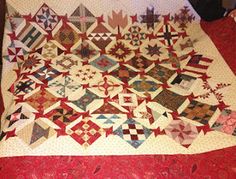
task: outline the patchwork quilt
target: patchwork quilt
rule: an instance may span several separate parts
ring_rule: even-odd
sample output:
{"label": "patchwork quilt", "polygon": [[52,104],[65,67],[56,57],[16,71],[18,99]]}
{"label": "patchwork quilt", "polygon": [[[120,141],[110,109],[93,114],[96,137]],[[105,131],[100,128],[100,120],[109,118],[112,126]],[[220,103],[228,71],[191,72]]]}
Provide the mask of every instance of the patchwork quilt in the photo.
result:
{"label": "patchwork quilt", "polygon": [[236,146],[236,78],[213,43],[201,28],[199,17],[186,0],[113,0],[87,0],[82,1],[72,0],[68,1],[64,0],[7,0],[7,7],[3,53],[3,67],[1,87],[4,111],[1,116],[0,141],[0,157],[24,156],[61,155],[88,156],[100,155],[195,154]]}

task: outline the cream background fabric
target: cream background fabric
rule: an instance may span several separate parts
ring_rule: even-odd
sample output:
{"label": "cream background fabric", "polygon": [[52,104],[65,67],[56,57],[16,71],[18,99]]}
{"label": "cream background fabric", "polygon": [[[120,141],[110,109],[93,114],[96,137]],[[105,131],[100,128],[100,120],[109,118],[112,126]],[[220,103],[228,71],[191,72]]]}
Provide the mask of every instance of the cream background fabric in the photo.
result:
{"label": "cream background fabric", "polygon": [[[58,14],[66,14],[70,15],[79,4],[82,3],[97,16],[104,14],[105,22],[108,14],[113,10],[117,11],[122,9],[125,14],[133,15],[135,13],[141,14],[145,12],[147,6],[154,6],[158,13],[163,15],[169,13],[174,14],[178,12],[182,7],[187,5],[196,18],[194,22],[188,27],[187,31],[192,39],[199,39],[194,45],[195,50],[209,58],[215,59],[208,70],[208,74],[213,77],[209,81],[213,84],[220,82],[230,83],[232,85],[227,88],[224,94],[224,100],[230,105],[230,109],[236,110],[236,78],[208,36],[204,33],[199,24],[200,18],[191,7],[187,1],[183,0],[157,0],[159,1],[149,0],[146,1],[142,0],[85,0],[81,1],[75,0],[62,0],[58,1],[54,0],[7,0],[7,3],[16,9],[22,14],[35,14],[40,7],[44,2]],[[36,155],[128,155],[151,154],[189,154],[200,153],[236,145],[236,137],[212,130],[205,135],[201,132],[190,147],[186,148],[180,145],[170,138],[166,136],[159,136],[155,138],[153,134],[147,139],[143,145],[136,149],[123,140],[118,136],[108,136],[107,139],[104,135],[98,140],[86,149],[82,147],[69,136],[56,138],[56,134],[34,150],[18,138],[11,138],[5,141],[0,141],[0,157],[9,156]],[[5,112],[2,116],[2,122],[8,111],[8,109],[11,109],[13,100],[11,93],[8,92],[9,86],[15,81],[15,74],[13,71],[14,65],[4,60],[3,77],[1,86],[4,99],[4,105],[7,110]],[[7,35],[7,30],[5,33],[3,49],[6,49],[9,44],[9,39]],[[217,104],[213,96],[208,99],[208,104]],[[212,125],[220,113],[218,110],[210,122]],[[195,88],[193,92],[195,94],[201,94],[201,89]],[[199,80],[199,85],[202,83]],[[178,52],[181,54],[185,52]]]}

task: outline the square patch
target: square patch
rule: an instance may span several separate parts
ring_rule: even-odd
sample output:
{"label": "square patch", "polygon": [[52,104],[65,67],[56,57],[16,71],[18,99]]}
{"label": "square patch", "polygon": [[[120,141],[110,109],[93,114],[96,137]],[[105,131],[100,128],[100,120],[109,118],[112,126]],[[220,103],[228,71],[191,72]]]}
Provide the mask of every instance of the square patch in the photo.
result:
{"label": "square patch", "polygon": [[221,132],[235,136],[236,136],[236,113],[235,111],[231,111],[231,110],[226,109],[224,110],[223,110],[219,117],[217,119],[215,123],[213,124],[212,129],[214,129]]}
{"label": "square patch", "polygon": [[135,148],[137,148],[151,135],[152,131],[152,130],[145,127],[139,123],[132,119],[129,119],[114,131],[114,134],[119,136]]}
{"label": "square patch", "polygon": [[86,148],[88,147],[98,139],[102,134],[103,129],[101,128],[96,124],[87,118],[84,119],[70,129],[71,134],[70,135],[71,137],[81,145]]}
{"label": "square patch", "polygon": [[55,78],[60,75],[60,72],[50,66],[43,66],[32,74],[35,78],[42,82],[42,83],[47,84],[47,83]]}
{"label": "square patch", "polygon": [[53,137],[56,133],[54,129],[52,128],[41,119],[38,119],[34,121],[25,126],[25,127],[16,133],[18,137],[32,148],[35,148],[47,141],[49,138]]}
{"label": "square patch", "polygon": [[153,100],[154,101],[169,109],[173,111],[177,111],[180,106],[184,103],[187,98],[187,97],[179,95],[179,94],[173,92],[166,89],[162,89],[164,90],[160,92]]}
{"label": "square patch", "polygon": [[59,19],[55,12],[45,4],[42,5],[42,6],[36,14],[35,17],[35,19],[39,26],[43,28],[46,31],[52,31],[58,23],[59,21]]}
{"label": "square patch", "polygon": [[180,115],[192,120],[195,121],[199,122],[203,124],[207,124],[211,118],[214,114],[217,108],[216,106],[205,104],[194,100],[190,102],[190,103],[187,107]]}
{"label": "square patch", "polygon": [[193,125],[189,123],[184,122],[181,120],[173,120],[164,130],[167,136],[168,136],[174,140],[178,143],[185,147],[189,147],[198,135],[199,133],[196,127],[196,126]]}
{"label": "square patch", "polygon": [[184,74],[179,74],[172,80],[171,84],[176,87],[183,90],[187,91],[190,90],[190,89],[193,85],[196,79],[197,78]]}
{"label": "square patch", "polygon": [[18,39],[29,48],[32,50],[36,48],[42,44],[42,42],[46,39],[45,35],[41,33],[38,29],[31,24],[32,23],[27,22],[25,26],[17,36]]}
{"label": "square patch", "polygon": [[174,71],[159,65],[156,65],[155,67],[150,70],[147,74],[151,76],[153,78],[164,83],[176,72]]}
{"label": "square patch", "polygon": [[95,61],[90,62],[90,66],[91,65],[97,68],[98,69],[103,71],[107,71],[113,67],[118,63],[112,59],[107,57],[108,56],[102,55],[101,56],[94,60]]}
{"label": "square patch", "polygon": [[119,96],[119,104],[122,106],[137,106],[138,104],[138,102],[136,94],[130,93],[121,93],[117,96]]}

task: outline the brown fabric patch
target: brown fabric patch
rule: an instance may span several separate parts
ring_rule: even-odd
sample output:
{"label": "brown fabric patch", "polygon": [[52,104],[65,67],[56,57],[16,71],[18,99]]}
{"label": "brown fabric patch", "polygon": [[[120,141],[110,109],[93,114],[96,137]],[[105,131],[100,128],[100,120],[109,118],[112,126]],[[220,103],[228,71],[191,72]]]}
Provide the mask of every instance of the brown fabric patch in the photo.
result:
{"label": "brown fabric patch", "polygon": [[181,116],[183,116],[189,119],[199,122],[203,124],[207,124],[208,122],[211,118],[215,112],[217,108],[218,107],[206,104],[196,101],[191,101],[189,105],[187,107],[181,114]]}
{"label": "brown fabric patch", "polygon": [[156,79],[159,81],[160,81],[164,83],[176,72],[169,69],[159,65],[156,65],[155,67],[150,70],[147,74]]}
{"label": "brown fabric patch", "polygon": [[169,109],[173,111],[177,111],[177,110],[184,102],[187,98],[184,96],[182,96],[171,91],[165,89],[157,95],[153,100],[154,101]]}

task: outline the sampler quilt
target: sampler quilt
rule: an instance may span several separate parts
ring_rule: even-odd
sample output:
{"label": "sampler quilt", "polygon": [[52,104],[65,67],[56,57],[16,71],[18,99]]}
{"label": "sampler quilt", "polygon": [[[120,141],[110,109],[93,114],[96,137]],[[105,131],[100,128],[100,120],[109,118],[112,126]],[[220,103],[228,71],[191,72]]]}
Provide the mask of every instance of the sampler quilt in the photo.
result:
{"label": "sampler quilt", "polygon": [[112,3],[107,0],[96,1],[92,0],[84,1],[53,1],[7,0],[7,9],[3,50],[3,73],[1,87],[5,110],[1,118],[0,143],[0,157],[30,155],[120,155],[153,154],[190,154],[206,152],[236,145],[236,78],[210,39],[202,30],[199,23],[199,18],[188,3],[184,1],[148,1],[117,0]]}

